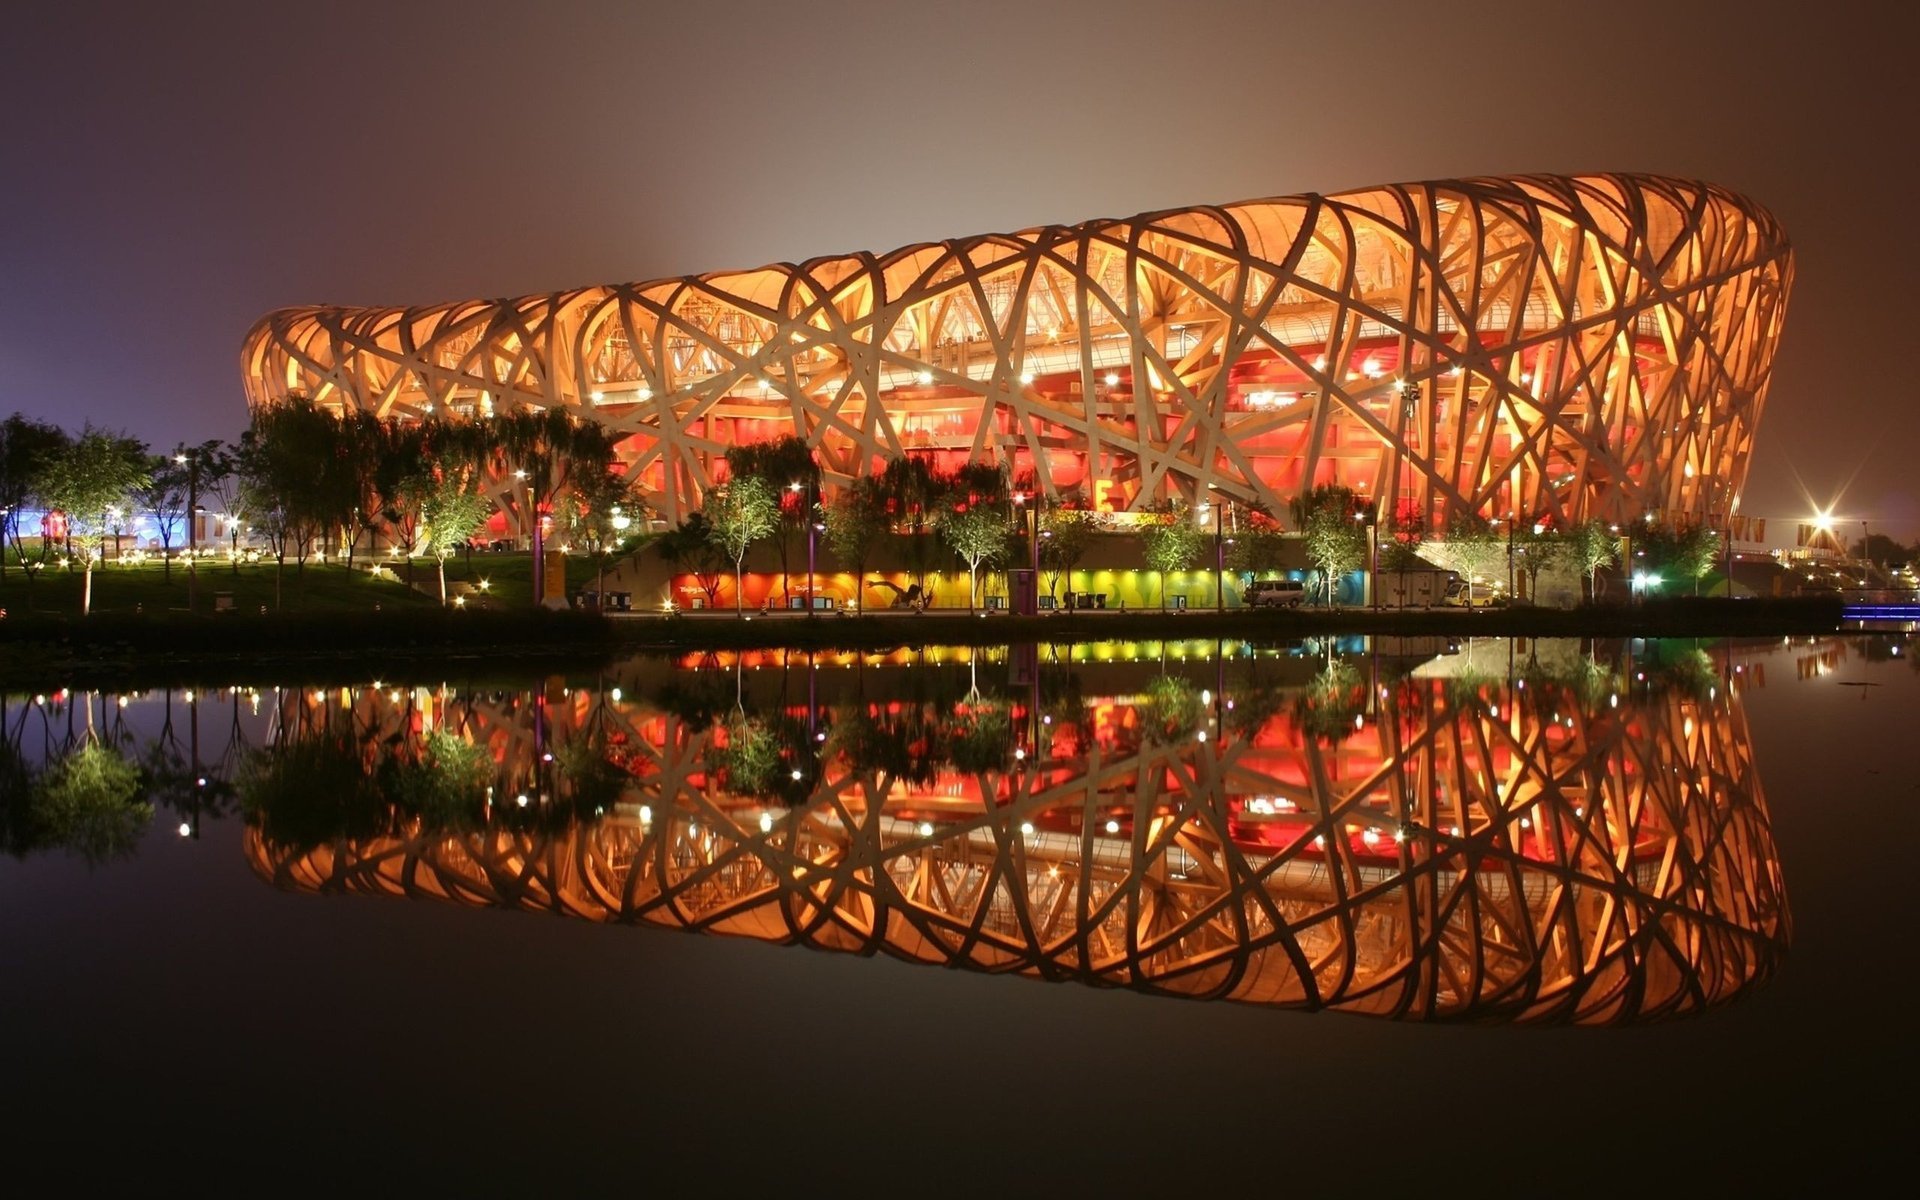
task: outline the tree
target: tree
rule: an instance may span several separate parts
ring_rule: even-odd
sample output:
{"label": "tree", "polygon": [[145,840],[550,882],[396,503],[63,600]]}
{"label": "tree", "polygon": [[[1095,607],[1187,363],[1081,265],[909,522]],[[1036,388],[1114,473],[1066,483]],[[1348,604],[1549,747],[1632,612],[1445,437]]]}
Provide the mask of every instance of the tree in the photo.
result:
{"label": "tree", "polygon": [[1697,595],[1699,580],[1711,572],[1719,559],[1721,541],[1717,532],[1701,524],[1682,529],[1665,525],[1650,525],[1635,536],[1636,551],[1645,554],[1647,573],[1665,582],[1687,581]]}
{"label": "tree", "polygon": [[1915,550],[1904,546],[1885,534],[1872,533],[1853,543],[1853,552],[1856,557],[1884,568],[1897,568],[1911,561],[1915,554]]}
{"label": "tree", "polygon": [[1363,563],[1366,549],[1366,533],[1364,525],[1354,517],[1365,507],[1350,489],[1337,485],[1323,485],[1296,496],[1291,503],[1292,514],[1301,532],[1308,561],[1322,573],[1326,603],[1330,606],[1333,602],[1335,584],[1339,577],[1356,569]]}
{"label": "tree", "polygon": [[864,611],[864,569],[874,543],[889,531],[884,497],[874,478],[862,476],[844,489],[824,513],[826,543],[839,562],[852,567],[856,582],[856,611]]}
{"label": "tree", "polygon": [[1194,523],[1185,507],[1176,505],[1156,523],[1146,526],[1141,535],[1144,562],[1148,568],[1157,571],[1160,608],[1166,610],[1165,574],[1170,571],[1183,571],[1189,569],[1199,560],[1205,539],[1203,531]]}
{"label": "tree", "polygon": [[1007,511],[1008,483],[1004,466],[974,463],[964,466],[949,479],[936,522],[942,540],[969,564],[969,611],[977,606],[978,570],[981,565],[997,562],[1007,553],[1012,538]]}
{"label": "tree", "polygon": [[570,500],[564,511],[564,527],[573,545],[594,557],[600,578],[598,590],[604,592],[604,574],[609,561],[626,543],[635,513],[644,507],[631,478],[613,464],[608,469],[575,477]]}
{"label": "tree", "polygon": [[239,558],[238,541],[248,519],[243,481],[238,468],[238,456],[235,448],[217,440],[211,440],[201,444],[200,488],[218,504],[229,531],[230,543],[230,570],[237,575]]}
{"label": "tree", "polygon": [[1412,508],[1404,508],[1393,516],[1387,527],[1387,539],[1380,548],[1381,568],[1392,571],[1398,576],[1400,601],[1403,606],[1407,597],[1406,574],[1422,565],[1421,547],[1424,539],[1425,522]]}
{"label": "tree", "polygon": [[939,533],[949,546],[967,562],[970,576],[969,597],[969,610],[973,611],[977,604],[978,571],[981,566],[996,563],[1004,557],[1011,543],[1011,530],[1004,515],[982,505],[964,505],[940,514],[937,523]]}
{"label": "tree", "polygon": [[1492,579],[1506,560],[1506,544],[1489,522],[1475,514],[1463,514],[1455,517],[1448,527],[1445,541],[1428,549],[1427,556],[1459,574],[1466,581],[1468,602],[1471,606],[1475,596],[1475,581],[1483,579]]}
{"label": "tree", "polygon": [[1040,522],[1040,561],[1048,576],[1048,593],[1057,598],[1058,583],[1062,575],[1068,576],[1089,548],[1096,529],[1093,514],[1080,510],[1055,506],[1046,510]]}
{"label": "tree", "polygon": [[734,568],[736,613],[742,612],[742,566],[745,553],[752,544],[773,532],[778,523],[778,498],[773,486],[760,476],[745,476],[733,479],[713,493],[706,508],[709,541],[724,551]]}
{"label": "tree", "polygon": [[1572,547],[1567,536],[1551,529],[1530,527],[1516,532],[1515,551],[1520,556],[1518,563],[1528,578],[1528,595],[1537,604],[1539,576],[1542,572],[1572,561]]}
{"label": "tree", "polygon": [[190,479],[188,465],[178,462],[171,456],[157,455],[147,459],[148,482],[134,490],[134,496],[142,509],[153,516],[161,543],[163,555],[163,579],[170,584],[171,542],[176,523],[186,515]]}
{"label": "tree", "polygon": [[[68,436],[57,427],[14,413],[0,423],[0,580],[5,578],[7,544],[11,543],[31,589],[34,574],[27,565],[20,523],[27,504],[37,499],[48,465],[67,448]],[[46,548],[43,540],[41,558],[45,560]]]}
{"label": "tree", "polygon": [[82,434],[48,462],[39,491],[42,501],[65,515],[71,539],[79,545],[84,569],[82,615],[90,614],[92,573],[111,522],[110,511],[125,502],[131,493],[148,482],[146,446],[134,439],[87,425]]}
{"label": "tree", "polygon": [[1249,526],[1234,533],[1232,544],[1227,548],[1226,565],[1235,572],[1251,578],[1282,569],[1287,538],[1279,529],[1271,525]]}
{"label": "tree", "polygon": [[815,518],[814,505],[819,494],[820,470],[805,439],[789,434],[769,441],[744,443],[730,447],[726,453],[730,477],[758,476],[774,487],[779,504],[779,551],[783,584],[790,598],[789,551],[792,531],[804,529]]}
{"label": "tree", "polygon": [[344,501],[340,461],[342,436],[340,421],[305,397],[295,396],[284,402],[255,410],[251,427],[243,434],[237,461],[256,526],[267,535],[276,557],[276,607],[280,601],[281,580],[287,555],[292,552],[300,572],[315,540],[352,506]]}
{"label": "tree", "polygon": [[446,560],[467,543],[489,514],[492,506],[488,499],[480,494],[469,470],[457,464],[441,464],[438,470],[422,474],[420,485],[420,510],[428,547],[436,561],[440,600],[444,608],[448,602],[445,567]]}
{"label": "tree", "polygon": [[526,505],[523,515],[530,529],[543,507],[551,507],[561,494],[570,489],[573,481],[612,469],[618,437],[594,420],[577,420],[564,409],[555,408],[538,411],[524,410],[496,417],[483,428],[472,425],[476,436],[485,438],[487,454],[503,474],[513,474],[517,482],[513,495],[514,505]]}
{"label": "tree", "polygon": [[1586,588],[1585,600],[1590,603],[1596,598],[1598,568],[1616,565],[1619,561],[1619,536],[1607,524],[1596,519],[1591,519],[1572,528],[1567,535],[1569,562],[1580,571]]}
{"label": "tree", "polygon": [[346,564],[350,570],[361,538],[372,534],[383,518],[382,477],[386,451],[392,439],[391,428],[399,423],[396,419],[383,420],[363,410],[354,409],[341,416],[336,452],[335,514],[345,534],[341,539],[346,551]]}
{"label": "tree", "polygon": [[927,550],[924,537],[929,513],[947,489],[947,481],[926,459],[904,454],[889,460],[878,478],[880,491],[895,522],[906,520],[914,537],[914,556],[920,583],[924,591]]}
{"label": "tree", "polygon": [[725,553],[717,544],[705,514],[697,510],[676,528],[662,535],[656,544],[661,557],[669,563],[692,575],[705,594],[708,608],[717,607],[717,595],[722,577],[730,562]]}

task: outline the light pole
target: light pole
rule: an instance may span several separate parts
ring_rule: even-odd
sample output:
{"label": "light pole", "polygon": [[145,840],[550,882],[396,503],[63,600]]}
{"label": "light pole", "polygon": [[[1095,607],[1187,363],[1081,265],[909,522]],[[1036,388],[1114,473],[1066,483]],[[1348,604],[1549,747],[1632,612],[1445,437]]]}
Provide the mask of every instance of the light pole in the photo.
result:
{"label": "light pole", "polygon": [[[806,614],[810,618],[815,615],[815,597],[816,575],[815,562],[816,538],[820,525],[815,516],[818,501],[813,488],[803,481],[794,481],[789,484],[789,491],[798,497],[807,532],[807,585],[804,600]],[[783,537],[783,560],[785,542]]]}
{"label": "light pole", "polygon": [[526,484],[528,500],[528,514],[531,525],[531,531],[533,603],[537,607],[544,607],[544,569],[542,532],[533,485],[528,482],[528,473],[521,467],[513,472],[516,480]]}
{"label": "light pole", "polygon": [[[622,505],[613,505],[610,511],[610,525],[614,533],[615,551],[624,539],[625,531],[631,526],[631,519],[623,512]],[[604,579],[606,562],[610,555],[609,551],[603,548],[599,556],[600,566],[597,590],[603,611],[605,611],[605,586]]]}
{"label": "light pole", "polygon": [[1038,588],[1040,576],[1040,509],[1041,497],[1037,494],[1031,498],[1034,503],[1030,506],[1026,505],[1029,498],[1025,492],[1016,491],[1011,494],[1011,501],[1016,513],[1016,520],[1022,534],[1027,536],[1030,544],[1030,551],[1032,591],[1031,610],[1024,608],[1018,611],[1028,615],[1038,612]]}
{"label": "light pole", "polygon": [[1367,561],[1366,592],[1369,605],[1373,610],[1378,611],[1377,512],[1371,506],[1356,516],[1364,522],[1367,539]]}
{"label": "light pole", "polygon": [[195,610],[197,577],[195,566],[198,456],[197,451],[184,451],[175,454],[175,462],[188,468],[189,490],[187,512],[187,546],[189,581],[188,608],[190,612]]}
{"label": "light pole", "polygon": [[1516,519],[1510,514],[1506,519],[1506,552],[1508,571],[1508,588],[1506,594],[1510,603],[1514,593],[1515,573],[1515,551],[1514,536]]}
{"label": "light pole", "polygon": [[1215,558],[1215,585],[1216,613],[1224,614],[1224,594],[1223,583],[1224,571],[1223,508],[1224,502],[1219,497],[1213,485],[1209,485],[1210,490],[1216,493],[1210,502],[1212,509]]}

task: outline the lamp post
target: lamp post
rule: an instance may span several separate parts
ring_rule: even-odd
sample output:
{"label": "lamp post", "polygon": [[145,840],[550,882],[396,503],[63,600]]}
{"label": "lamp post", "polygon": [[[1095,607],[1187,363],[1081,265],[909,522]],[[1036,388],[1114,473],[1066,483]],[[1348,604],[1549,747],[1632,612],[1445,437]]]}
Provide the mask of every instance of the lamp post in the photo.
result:
{"label": "lamp post", "polygon": [[1224,502],[1219,498],[1213,484],[1208,487],[1216,492],[1215,496],[1210,503],[1212,508],[1215,558],[1215,596],[1217,613],[1224,613],[1224,590],[1223,585],[1224,571],[1223,510]]}
{"label": "lamp post", "polygon": [[[801,513],[806,524],[807,536],[807,586],[804,600],[806,614],[810,618],[815,615],[816,553],[816,539],[821,523],[816,519],[817,497],[812,487],[801,481],[794,481],[789,484],[789,491],[800,497]],[[783,538],[783,557],[785,543]]]}
{"label": "lamp post", "polygon": [[1515,575],[1515,548],[1514,537],[1516,521],[1514,517],[1510,515],[1506,519],[1506,553],[1508,569],[1508,588],[1506,594],[1510,603],[1514,593]]}
{"label": "lamp post", "polygon": [[[621,505],[613,505],[610,511],[610,525],[614,532],[614,549],[618,549],[619,543],[623,541],[625,532],[631,525],[631,520],[624,512]],[[610,553],[604,547],[599,555],[600,567],[597,588],[603,612],[605,607],[605,589],[604,582],[605,566]]]}
{"label": "lamp post", "polygon": [[515,479],[525,484],[528,498],[528,515],[531,525],[531,535],[530,542],[533,560],[531,575],[533,590],[533,602],[536,607],[544,607],[544,569],[542,532],[533,485],[528,480],[528,473],[522,468],[517,468],[514,472]]}
{"label": "lamp post", "polygon": [[1022,534],[1028,537],[1030,551],[1033,613],[1038,611],[1038,588],[1040,576],[1040,564],[1039,495],[1032,497],[1033,504],[1029,506],[1026,502],[1030,499],[1025,492],[1016,491],[1011,494],[1011,501],[1015,511],[1016,521]]}
{"label": "lamp post", "polygon": [[1365,580],[1367,600],[1370,608],[1377,611],[1379,607],[1377,588],[1378,581],[1377,530],[1377,511],[1371,506],[1355,516],[1364,522],[1367,540],[1367,571]]}
{"label": "lamp post", "polygon": [[187,512],[187,547],[189,580],[188,608],[190,612],[195,610],[197,575],[195,568],[198,456],[197,451],[185,451],[175,454],[175,462],[188,468],[189,490]]}

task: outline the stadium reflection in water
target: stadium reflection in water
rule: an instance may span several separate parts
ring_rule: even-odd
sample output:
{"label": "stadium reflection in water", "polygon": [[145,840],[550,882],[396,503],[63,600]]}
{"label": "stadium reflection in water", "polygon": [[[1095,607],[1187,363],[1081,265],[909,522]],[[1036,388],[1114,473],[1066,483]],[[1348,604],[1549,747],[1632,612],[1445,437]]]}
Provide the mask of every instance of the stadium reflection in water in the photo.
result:
{"label": "stadium reflection in water", "polygon": [[711,658],[636,670],[598,684],[509,693],[428,689],[282,693],[271,749],[240,774],[248,857],[260,877],[290,890],[404,896],[679,929],[1177,996],[1423,1020],[1612,1024],[1691,1014],[1734,999],[1776,970],[1790,938],[1784,889],[1730,659],[1685,648],[1643,659],[1561,645],[1497,645],[1490,664],[1463,652],[1428,658],[1259,652],[1244,646],[1115,655],[1111,647],[996,651],[967,667],[937,667],[916,656]]}

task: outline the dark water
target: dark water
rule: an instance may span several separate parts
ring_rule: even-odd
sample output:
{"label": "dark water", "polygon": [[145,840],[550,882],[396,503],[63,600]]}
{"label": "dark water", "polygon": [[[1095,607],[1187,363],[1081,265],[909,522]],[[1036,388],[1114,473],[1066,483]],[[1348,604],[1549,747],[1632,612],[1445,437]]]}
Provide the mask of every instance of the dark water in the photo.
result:
{"label": "dark water", "polygon": [[1424,1186],[1445,1192],[1786,1189],[1870,1175],[1896,1158],[1910,1111],[1909,850],[1919,829],[1914,643],[1906,635],[1749,643],[1391,642],[1260,647],[1204,642],[637,661],[592,678],[429,680],[129,695],[53,693],[5,699],[6,859],[0,859],[0,1076],[12,1084],[15,1152],[83,1179],[243,1183],[259,1190],[553,1192],[624,1183],[812,1193],[849,1186],[901,1192]]}

